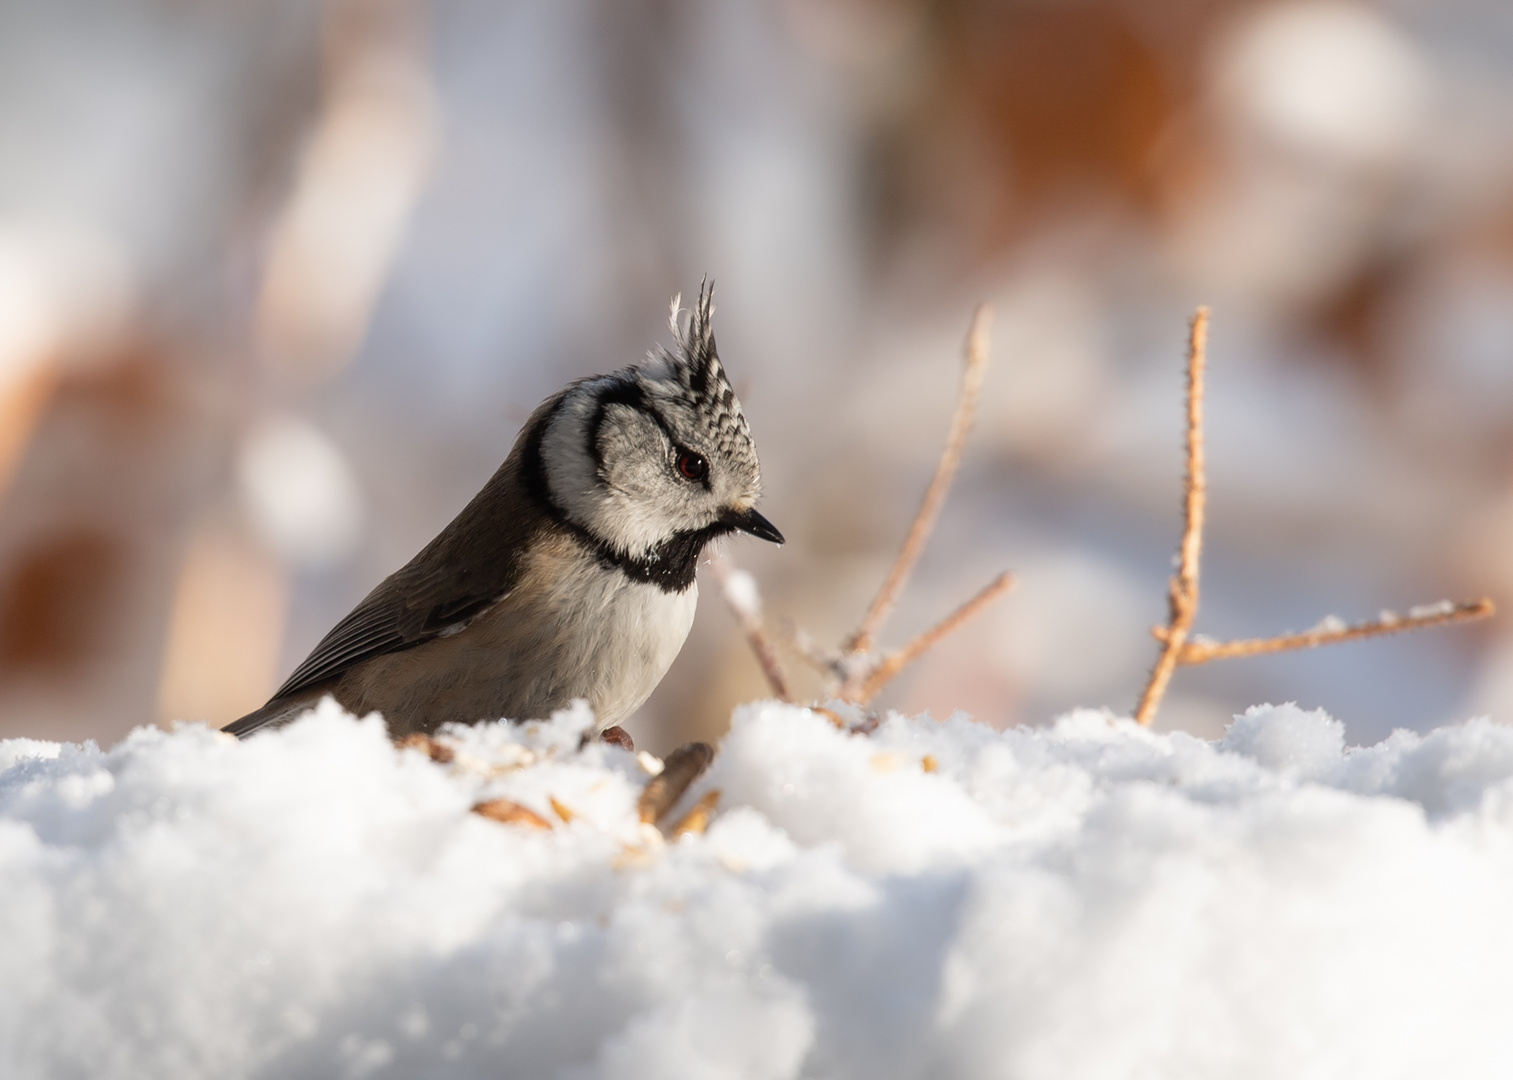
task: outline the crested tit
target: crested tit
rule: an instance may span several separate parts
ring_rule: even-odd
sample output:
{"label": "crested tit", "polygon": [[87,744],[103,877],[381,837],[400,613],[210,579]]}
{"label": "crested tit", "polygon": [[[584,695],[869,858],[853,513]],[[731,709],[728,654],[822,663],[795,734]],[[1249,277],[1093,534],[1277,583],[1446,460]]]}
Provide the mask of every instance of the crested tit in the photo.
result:
{"label": "crested tit", "polygon": [[645,701],[678,654],[695,615],[697,561],[708,542],[736,530],[782,544],[782,534],[754,508],[760,491],[759,463],[746,420],[717,355],[710,322],[712,289],[703,286],[685,332],[678,324],[678,300],[673,305],[674,350],[655,350],[642,365],[574,382],[535,409],[501,467],[459,515],[409,563],[387,578],[327,634],[266,705],[223,729],[240,737],[291,720],[328,693],[353,713],[381,712],[395,737],[432,731],[445,722],[539,718],[582,697],[595,709],[598,731],[620,723]]}

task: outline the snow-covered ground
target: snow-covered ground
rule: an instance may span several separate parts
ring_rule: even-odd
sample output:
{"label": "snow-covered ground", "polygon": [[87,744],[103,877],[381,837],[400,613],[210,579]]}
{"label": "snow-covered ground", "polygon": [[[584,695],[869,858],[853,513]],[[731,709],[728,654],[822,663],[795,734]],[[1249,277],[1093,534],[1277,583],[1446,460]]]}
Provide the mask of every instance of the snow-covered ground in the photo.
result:
{"label": "snow-covered ground", "polygon": [[[1098,713],[1075,713],[1047,729],[992,730],[965,720],[892,717],[870,736],[849,735],[811,711],[765,703],[741,708],[713,766],[683,800],[722,792],[708,831],[671,841],[637,819],[636,800],[655,762],[600,743],[578,750],[587,714],[454,732],[451,764],[391,746],[378,719],[354,720],[329,703],[309,719],[241,743],[198,726],[138,730],[113,750],[21,740],[0,742],[0,1076],[8,1078],[404,1077],[829,1078],[1505,1078],[1513,1074],[1513,731],[1483,721],[1347,750],[1337,721],[1289,706],[1252,709],[1217,743],[1148,732]],[[498,824],[469,810],[494,796],[524,804],[555,827]]]}

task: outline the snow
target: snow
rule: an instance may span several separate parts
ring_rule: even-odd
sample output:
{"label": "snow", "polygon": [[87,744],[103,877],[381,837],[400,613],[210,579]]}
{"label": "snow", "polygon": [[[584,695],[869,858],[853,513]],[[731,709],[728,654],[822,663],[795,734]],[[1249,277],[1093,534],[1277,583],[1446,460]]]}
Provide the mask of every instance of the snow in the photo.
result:
{"label": "snow", "polygon": [[[0,1077],[480,1077],[775,1080],[785,1077],[1226,1078],[1505,1077],[1513,1073],[1513,731],[1482,721],[1347,749],[1338,721],[1291,705],[1250,709],[1219,742],[1147,731],[1099,712],[1071,713],[1049,728],[997,731],[968,721],[890,716],[868,737],[838,730],[824,715],[770,702],[741,707],[713,765],[668,820],[715,787],[721,802],[707,832],[670,840],[638,819],[635,802],[655,763],[604,743],[578,748],[592,718],[583,708],[531,725],[492,724],[450,732],[451,762],[392,747],[378,718],[354,719],[329,702],[300,722],[241,743],[200,726],[139,729],[113,749],[25,740],[0,741]],[[497,824],[469,810],[493,797],[516,800],[556,827]]]}

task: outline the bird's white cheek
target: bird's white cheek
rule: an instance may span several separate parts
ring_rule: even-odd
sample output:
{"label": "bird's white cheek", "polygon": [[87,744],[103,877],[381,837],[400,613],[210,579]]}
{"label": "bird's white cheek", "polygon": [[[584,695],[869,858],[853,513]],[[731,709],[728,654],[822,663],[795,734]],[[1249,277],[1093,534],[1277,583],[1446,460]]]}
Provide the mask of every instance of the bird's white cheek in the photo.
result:
{"label": "bird's white cheek", "polygon": [[617,492],[598,506],[591,528],[614,546],[634,556],[644,555],[674,531],[669,526],[666,516],[655,507],[632,496]]}

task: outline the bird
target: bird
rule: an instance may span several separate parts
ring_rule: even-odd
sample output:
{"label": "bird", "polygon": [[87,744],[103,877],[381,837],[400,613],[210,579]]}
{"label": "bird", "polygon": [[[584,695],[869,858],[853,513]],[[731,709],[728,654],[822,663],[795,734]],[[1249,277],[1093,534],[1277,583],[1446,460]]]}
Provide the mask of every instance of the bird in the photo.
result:
{"label": "bird", "polygon": [[544,718],[582,698],[595,710],[595,732],[613,741],[629,741],[618,725],[646,700],[677,656],[692,626],[697,596],[696,568],[707,544],[738,532],[782,545],[784,537],[755,507],[761,492],[760,466],[747,420],[718,355],[712,327],[713,285],[706,279],[685,321],[678,296],[672,301],[673,348],[657,347],[638,365],[572,382],[533,410],[502,465],[463,510],[409,562],[378,585],[322,639],[264,706],[221,729],[238,737],[288,723],[329,695],[354,715],[382,713],[392,738],[430,734],[443,724]]}

